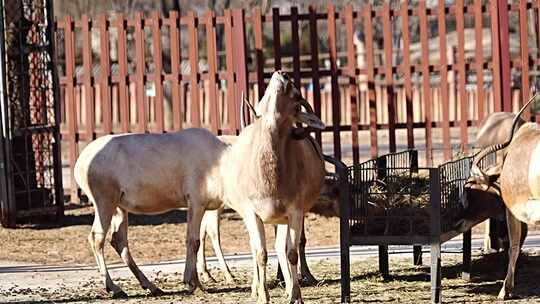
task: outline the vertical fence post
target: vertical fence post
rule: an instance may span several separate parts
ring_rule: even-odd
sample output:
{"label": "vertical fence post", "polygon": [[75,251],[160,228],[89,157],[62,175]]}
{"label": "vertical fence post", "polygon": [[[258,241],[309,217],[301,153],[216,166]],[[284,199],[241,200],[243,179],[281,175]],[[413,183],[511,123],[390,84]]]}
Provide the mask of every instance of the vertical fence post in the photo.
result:
{"label": "vertical fence post", "polygon": [[332,116],[334,151],[334,157],[341,161],[341,152],[340,129],[341,122],[340,103],[340,95],[338,81],[337,60],[336,17],[335,6],[331,4],[328,7],[328,39],[330,58],[330,62],[332,102]]}
{"label": "vertical fence post", "polygon": [[111,78],[110,57],[109,34],[109,22],[106,15],[102,15],[99,17],[100,39],[100,81],[101,97],[100,95],[102,109],[101,110],[102,115],[103,131],[104,134],[112,134],[112,113],[111,90]]}
{"label": "vertical fence post", "polygon": [[510,55],[509,23],[508,2],[507,0],[495,0],[497,7],[498,28],[499,44],[500,65],[501,81],[501,89],[500,93],[502,97],[502,110],[512,112],[511,87]]}
{"label": "vertical fence post", "polygon": [[162,19],[160,13],[156,11],[152,15],[153,26],[152,29],[153,53],[154,67],[154,87],[156,91],[155,100],[155,108],[156,122],[155,131],[159,133],[163,133],[165,129],[164,112],[164,103],[163,82],[164,78],[162,72],[163,68],[162,51],[162,40],[161,33]]}
{"label": "vertical fence post", "polygon": [[84,96],[85,100],[86,128],[86,140],[90,141],[94,139],[95,121],[95,107],[94,98],[93,75],[93,65],[91,43],[91,22],[87,15],[83,15],[81,18],[82,24],[83,46],[83,52],[82,50],[84,71],[85,73],[83,82],[84,82],[85,95]]}
{"label": "vertical fence post", "polygon": [[[317,116],[321,118],[321,93],[320,89],[319,68],[318,46],[317,15],[316,8],[313,6],[309,6],[309,18],[310,38],[311,60],[312,85],[314,105],[314,110]],[[318,143],[322,146],[322,136],[320,131],[316,131],[316,139]]]}
{"label": "vertical fence post", "polygon": [[[236,77],[236,85],[235,90],[237,98],[235,98],[235,111],[240,114],[240,103],[238,99],[241,95],[242,91],[245,97],[249,96],[248,76],[247,71],[247,49],[245,34],[245,15],[243,9],[234,9],[232,13],[233,21],[233,30],[234,52],[234,66]],[[249,123],[249,109],[241,109],[243,115],[248,118],[245,123]],[[237,126],[240,126],[239,116],[237,116]]]}
{"label": "vertical fence post", "polygon": [[409,18],[409,6],[408,1],[404,1],[401,5],[402,30],[403,32],[403,64],[402,62],[404,77],[404,91],[406,107],[407,142],[408,149],[414,148],[413,110],[412,85],[411,65],[410,58],[410,41]]}
{"label": "vertical fence post", "polygon": [[261,7],[257,7],[254,11],[253,16],[253,24],[255,40],[255,47],[256,67],[257,79],[258,95],[258,99],[261,99],[264,94],[265,89],[264,76],[264,57],[263,52],[264,48],[263,43],[263,27]]}
{"label": "vertical fence post", "polygon": [[418,10],[420,21],[420,37],[422,53],[422,58],[426,59],[422,61],[422,101],[424,104],[425,109],[424,114],[425,129],[426,145],[426,162],[429,167],[433,163],[432,149],[432,104],[430,84],[430,75],[428,57],[429,59],[428,40],[428,19],[427,14],[426,1],[419,1]]}
{"label": "vertical fence post", "polygon": [[375,80],[374,63],[374,43],[373,38],[374,32],[372,16],[373,18],[373,10],[370,3],[363,8],[364,15],[363,20],[365,35],[365,54],[367,61],[367,86],[368,88],[367,97],[369,105],[369,116],[370,124],[369,122],[370,135],[371,157],[376,157],[378,153],[377,120],[377,105],[375,87],[374,78]]}
{"label": "vertical fence post", "polygon": [[189,57],[191,73],[190,74],[190,96],[191,126],[196,127],[200,127],[201,123],[200,111],[199,84],[199,60],[198,37],[198,18],[195,12],[192,11],[188,13],[188,18],[189,22],[188,26],[189,36]]}
{"label": "vertical fence post", "polygon": [[230,10],[226,9],[224,13],[225,35],[225,50],[226,56],[227,78],[227,99],[228,121],[229,126],[228,131],[229,134],[236,134],[236,130],[238,129],[239,125],[236,108],[234,84],[235,80],[235,73],[233,53],[233,32],[232,15]]}
{"label": "vertical fence post", "polygon": [[218,103],[217,92],[217,73],[216,75],[217,67],[217,50],[216,43],[215,20],[215,13],[212,11],[208,11],[206,15],[207,50],[208,72],[209,95],[210,109],[211,130],[214,134],[218,134],[220,124],[219,123]]}
{"label": "vertical fence post", "polygon": [[[70,168],[74,168],[78,155],[78,148],[77,139],[78,135],[77,130],[77,114],[75,96],[75,85],[76,81],[75,70],[75,53],[74,30],[74,22],[70,16],[65,16],[65,35],[64,39],[65,45],[65,60],[66,70],[65,74],[67,82],[66,89],[66,112],[69,137],[69,158]],[[75,203],[79,203],[78,188],[74,177],[71,173],[70,184],[70,200]]]}
{"label": "vertical fence post", "polygon": [[448,73],[448,56],[446,40],[446,13],[445,0],[439,0],[438,25],[440,60],[440,89],[442,100],[442,123],[443,145],[443,155],[445,160],[451,159],[451,148],[450,127],[449,122],[450,118],[449,111],[449,96]]}
{"label": "vertical fence post", "polygon": [[475,32],[476,47],[475,54],[475,61],[477,84],[477,100],[478,110],[477,125],[481,122],[485,115],[488,109],[487,103],[485,99],[484,88],[484,67],[483,44],[483,26],[482,22],[483,18],[482,7],[482,0],[475,0],[474,6]]}
{"label": "vertical fence post", "polygon": [[[519,11],[520,35],[521,62],[521,66],[522,100],[520,104],[520,108],[529,98],[529,58],[528,37],[528,29],[527,24],[528,14],[527,9],[528,1],[520,0]],[[524,117],[528,122],[531,118],[530,110],[525,110]]]}
{"label": "vertical fence post", "polygon": [[464,33],[465,29],[464,6],[464,0],[457,0],[455,5],[456,11],[457,34],[458,38],[458,42],[457,46],[458,52],[458,81],[460,105],[460,133],[462,146],[462,150],[466,152],[468,151],[468,125],[469,113],[468,109],[469,105],[467,98],[466,89],[465,54],[464,46],[465,44],[465,37]]}
{"label": "vertical fence post", "polygon": [[382,10],[383,26],[384,62],[385,86],[388,115],[388,120],[389,152],[396,152],[396,100],[393,87],[393,65],[392,38],[393,36],[392,31],[390,11],[390,6],[387,1],[383,6]]}
{"label": "vertical fence post", "polygon": [[354,29],[354,13],[352,5],[348,4],[345,8],[345,22],[347,34],[346,33],[347,49],[347,59],[349,71],[349,92],[351,108],[351,125],[352,141],[353,161],[354,165],[359,163],[359,153],[358,130],[358,96],[357,73],[356,49],[353,41]]}
{"label": "vertical fence post", "polygon": [[126,133],[130,131],[130,124],[131,126],[130,116],[129,83],[127,53],[127,36],[126,31],[127,23],[123,13],[118,13],[116,21],[118,44],[118,73],[119,79],[118,86],[119,91],[118,95],[119,99],[119,110],[120,116],[121,132]]}
{"label": "vertical fence post", "polygon": [[180,18],[177,11],[172,11],[169,15],[169,26],[171,58],[171,72],[172,76],[171,79],[172,101],[173,123],[173,130],[177,131],[181,129],[183,120],[181,96],[181,72],[180,65],[181,61],[180,44]]}

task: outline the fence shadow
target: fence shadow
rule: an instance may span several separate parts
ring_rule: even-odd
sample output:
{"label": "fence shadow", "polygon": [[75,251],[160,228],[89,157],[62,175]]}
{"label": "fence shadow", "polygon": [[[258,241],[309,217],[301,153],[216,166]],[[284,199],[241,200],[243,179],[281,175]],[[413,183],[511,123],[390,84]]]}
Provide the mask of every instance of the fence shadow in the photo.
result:
{"label": "fence shadow", "polygon": [[[91,226],[95,217],[93,211],[89,213],[73,214],[65,214],[61,221],[52,221],[45,217],[38,219],[32,219],[32,224],[28,224],[22,223],[18,228],[29,229],[49,229],[73,226],[86,225]],[[129,214],[129,226],[149,226],[165,224],[180,224],[187,223],[187,210],[173,210],[168,212],[160,214],[151,215]]]}

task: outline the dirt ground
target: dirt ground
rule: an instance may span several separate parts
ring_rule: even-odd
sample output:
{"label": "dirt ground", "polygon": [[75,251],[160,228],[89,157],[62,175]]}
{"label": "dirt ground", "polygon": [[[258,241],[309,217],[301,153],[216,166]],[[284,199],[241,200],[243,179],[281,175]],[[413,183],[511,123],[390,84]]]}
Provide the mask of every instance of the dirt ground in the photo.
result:
{"label": "dirt ground", "polygon": [[[95,260],[89,246],[87,239],[93,220],[93,207],[68,207],[65,213],[64,223],[60,227],[47,224],[21,226],[25,229],[0,229],[0,260],[44,264],[94,264]],[[138,263],[145,263],[185,259],[186,217],[186,211],[177,210],[160,215],[148,216],[130,215],[128,234],[130,250]],[[223,213],[221,223],[221,242],[224,254],[230,254],[250,252],[248,235],[242,220],[237,213],[231,211]],[[306,231],[309,247],[339,246],[339,220],[335,218],[326,218],[310,214],[306,218]],[[105,248],[107,262],[122,262],[111,246],[107,244]],[[266,225],[267,246],[271,251],[274,247],[274,228],[270,225]],[[208,253],[213,256],[209,239],[206,248]]]}
{"label": "dirt ground", "polygon": [[[38,299],[38,303],[201,303],[255,303],[250,297],[250,286],[251,274],[248,267],[237,268],[233,266],[232,271],[237,279],[236,284],[230,286],[223,282],[205,284],[206,292],[199,291],[193,295],[187,294],[184,286],[180,283],[181,273],[158,275],[154,280],[158,286],[164,290],[166,295],[158,297],[150,297],[146,291],[141,289],[133,278],[114,280],[129,294],[127,299],[112,299],[102,293],[101,281],[91,281],[75,288],[71,287],[53,290],[40,287],[16,288],[6,291],[0,291],[0,299],[10,300],[23,294],[28,298]],[[351,271],[351,295],[354,303],[430,303],[430,282],[428,266],[412,266],[410,259],[390,257],[391,278],[384,280],[376,270],[377,261],[373,258],[352,264]],[[505,273],[506,259],[505,254],[493,254],[485,256],[473,256],[473,276],[471,281],[462,280],[460,274],[459,254],[443,254],[442,291],[443,303],[491,303],[495,301]],[[335,261],[322,260],[311,264],[312,271],[321,281],[317,286],[303,287],[302,292],[305,303],[339,303],[340,297],[339,264]],[[515,290],[517,298],[507,303],[540,303],[540,269],[538,265],[540,261],[540,253],[529,252],[519,259]],[[272,303],[282,303],[286,301],[283,286],[270,279],[269,284]],[[271,268],[269,274],[270,278],[274,278],[275,270]],[[10,303],[28,303],[22,301]],[[428,265],[429,259],[423,261]]]}
{"label": "dirt ground", "polygon": [[[232,287],[222,282],[205,284],[206,292],[188,296],[181,281],[182,273],[158,274],[152,279],[168,293],[160,298],[149,297],[146,291],[142,290],[132,276],[114,279],[128,294],[130,298],[123,300],[111,299],[103,293],[101,280],[84,281],[76,287],[70,286],[52,289],[35,286],[24,286],[0,291],[0,302],[15,300],[16,303],[27,303],[14,296],[23,294],[41,303],[91,302],[112,303],[253,303],[249,298],[251,274],[249,266],[233,266],[231,270],[238,281]],[[91,207],[68,208],[64,222],[60,227],[41,224],[24,226],[20,229],[0,229],[0,260],[53,265],[94,265],[94,259],[86,241],[93,218],[93,211]],[[391,257],[391,278],[385,282],[376,271],[377,260],[371,259],[353,263],[352,268],[352,300],[364,303],[407,302],[423,303],[430,301],[429,266],[416,267],[411,265],[410,259]],[[139,264],[185,259],[186,212],[174,211],[160,216],[131,216],[129,232],[130,246],[134,256]],[[506,269],[506,258],[503,253],[485,256],[474,256],[472,283],[460,279],[459,254],[443,254],[443,296],[446,302],[494,302]],[[310,261],[313,273],[322,281],[318,286],[304,287],[302,291],[306,303],[338,303],[340,295],[339,272],[339,261],[331,260]],[[518,295],[522,297],[521,303],[540,302],[540,252],[533,251],[519,259],[516,283]],[[339,241],[339,223],[337,218],[326,218],[309,214],[306,220],[307,240],[310,247],[337,246]],[[232,254],[249,252],[247,233],[237,213],[228,212],[223,215],[221,230],[222,245],[225,254]],[[272,303],[285,302],[284,289],[272,280],[270,280]],[[122,263],[110,246],[105,246],[108,264]],[[268,248],[273,248],[273,227],[266,227]],[[268,278],[274,278],[275,265],[270,265]],[[212,267],[211,272],[219,280],[222,274]],[[425,255],[424,264],[429,265],[429,255]],[[481,232],[480,226],[474,232]]]}

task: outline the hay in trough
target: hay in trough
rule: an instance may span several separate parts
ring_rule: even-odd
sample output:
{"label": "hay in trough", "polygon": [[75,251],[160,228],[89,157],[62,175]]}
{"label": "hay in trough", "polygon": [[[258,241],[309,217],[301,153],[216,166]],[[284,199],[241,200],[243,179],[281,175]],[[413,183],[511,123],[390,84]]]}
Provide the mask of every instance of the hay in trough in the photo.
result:
{"label": "hay in trough", "polygon": [[[362,234],[373,235],[429,235],[431,224],[431,207],[430,200],[431,196],[430,181],[428,172],[408,172],[387,176],[383,179],[370,182],[364,187],[364,191],[360,196],[367,200],[365,205],[359,204],[365,210],[357,220],[356,225],[352,229]],[[441,207],[441,221],[456,221],[457,211],[451,208],[447,209]],[[459,197],[459,186],[456,182],[445,186],[447,190],[443,195],[453,198]]]}
{"label": "hay in trough", "polygon": [[430,186],[429,175],[423,172],[421,173],[409,173],[390,176],[386,177],[383,181],[379,180],[373,183],[368,191],[369,195],[368,200],[373,203],[386,209],[403,208],[424,208],[429,207],[430,193]]}

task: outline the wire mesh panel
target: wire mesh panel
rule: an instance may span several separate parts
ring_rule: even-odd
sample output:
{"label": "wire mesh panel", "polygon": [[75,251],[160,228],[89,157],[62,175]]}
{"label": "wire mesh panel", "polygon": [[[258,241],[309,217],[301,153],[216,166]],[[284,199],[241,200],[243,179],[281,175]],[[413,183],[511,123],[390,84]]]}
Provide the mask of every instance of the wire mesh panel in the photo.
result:
{"label": "wire mesh panel", "polygon": [[470,168],[473,158],[472,156],[460,158],[454,161],[446,162],[439,167],[439,178],[441,190],[441,231],[446,232],[452,229],[457,218],[462,210],[462,206],[460,202],[460,198],[463,193],[463,187],[470,174]]}
{"label": "wire mesh panel", "polygon": [[3,0],[2,4],[3,22],[2,39],[5,43],[2,50],[2,66],[4,94],[2,97],[4,148],[6,175],[8,183],[8,199],[11,203],[2,205],[2,224],[12,225],[16,218],[37,214],[62,214],[61,179],[59,164],[59,139],[56,102],[56,76],[54,72],[52,36],[52,2],[45,0],[35,0],[15,1]]}
{"label": "wire mesh panel", "polygon": [[419,169],[417,151],[410,150],[401,152],[384,155],[349,168],[349,179],[351,195],[351,214],[350,227],[352,235],[376,236],[429,235],[429,215],[429,172],[425,169]]}
{"label": "wire mesh panel", "polygon": [[[463,193],[463,187],[469,175],[473,157],[469,156],[462,157],[456,160],[447,162],[437,167],[436,181],[430,181],[430,172],[434,168],[419,168],[417,151],[412,150],[387,154],[350,167],[348,172],[350,189],[350,215],[349,228],[353,236],[367,237],[380,236],[390,237],[405,236],[419,236],[428,237],[432,231],[431,227],[433,221],[440,221],[440,234],[452,231],[463,211],[460,199]],[[433,218],[432,195],[440,195],[440,210],[435,218]],[[480,164],[481,168],[485,168],[494,164],[496,160],[494,153],[486,157]],[[432,189],[433,182],[437,184],[439,189]]]}

